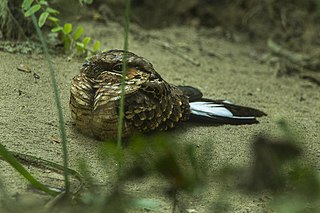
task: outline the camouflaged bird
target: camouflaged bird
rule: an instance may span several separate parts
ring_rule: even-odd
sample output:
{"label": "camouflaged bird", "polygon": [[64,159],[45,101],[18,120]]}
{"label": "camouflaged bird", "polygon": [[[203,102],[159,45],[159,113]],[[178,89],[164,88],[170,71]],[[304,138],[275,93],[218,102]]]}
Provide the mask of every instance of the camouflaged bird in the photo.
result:
{"label": "camouflaged bird", "polygon": [[[157,130],[161,131],[176,127],[180,122],[188,120],[191,117],[202,121],[207,120],[211,122],[242,124],[258,123],[255,118],[266,114],[258,110],[251,108],[239,106],[223,101],[217,101],[202,98],[202,93],[198,90],[192,87],[184,86],[176,86],[165,81],[155,70],[149,61],[131,52],[127,52],[127,67],[125,79],[125,111],[123,137],[127,137],[136,133],[143,133]],[[111,50],[93,56],[83,64],[79,74],[72,79],[70,102],[71,115],[75,123],[76,128],[85,134],[100,139],[116,138],[117,134],[119,109],[121,89],[121,82],[124,51],[120,50]]]}

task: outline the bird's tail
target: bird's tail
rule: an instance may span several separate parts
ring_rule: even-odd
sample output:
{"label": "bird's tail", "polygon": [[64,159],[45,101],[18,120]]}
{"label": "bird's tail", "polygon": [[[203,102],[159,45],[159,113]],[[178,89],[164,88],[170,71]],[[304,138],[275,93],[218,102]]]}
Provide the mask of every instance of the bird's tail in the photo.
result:
{"label": "bird's tail", "polygon": [[220,100],[214,100],[202,98],[202,94],[198,89],[188,86],[179,86],[179,89],[181,89],[185,95],[189,97],[191,113],[190,119],[196,121],[211,123],[224,124],[251,124],[258,123],[257,117],[265,116],[267,114],[259,110],[249,107],[242,106],[234,104],[228,101]]}

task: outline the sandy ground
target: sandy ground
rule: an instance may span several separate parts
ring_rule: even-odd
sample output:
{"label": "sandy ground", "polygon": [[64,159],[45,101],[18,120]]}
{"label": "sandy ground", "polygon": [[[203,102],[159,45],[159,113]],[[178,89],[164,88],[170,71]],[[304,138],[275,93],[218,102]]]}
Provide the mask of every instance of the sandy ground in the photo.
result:
{"label": "sandy ground", "polygon": [[[275,121],[280,118],[284,118],[300,133],[304,142],[303,146],[306,155],[311,162],[320,167],[319,137],[320,123],[319,119],[320,115],[319,87],[311,83],[294,78],[277,78],[275,67],[261,63],[249,56],[256,52],[250,44],[232,43],[221,38],[206,35],[191,28],[177,27],[154,31],[140,31],[140,33],[149,35],[148,38],[137,34],[138,28],[130,37],[130,50],[149,59],[164,79],[175,84],[186,85],[192,85],[201,89],[205,97],[220,99],[227,99],[239,104],[255,107],[266,112],[269,116],[259,119],[261,124],[238,126],[225,125],[219,126],[203,126],[198,124],[186,123],[181,128],[169,133],[176,137],[178,143],[190,143],[196,146],[199,153],[204,152],[209,153],[210,167],[215,168],[225,164],[233,166],[244,166],[250,162],[251,154],[250,146],[253,136],[261,132],[276,135],[279,131]],[[29,154],[62,164],[62,153],[60,144],[53,142],[52,138],[58,137],[59,133],[53,92],[50,83],[48,67],[43,57],[35,54],[29,55],[0,52],[0,86],[0,133],[1,143],[6,146],[9,150]],[[68,105],[70,81],[73,76],[77,74],[83,61],[75,58],[68,60],[66,55],[55,55],[52,59],[57,72],[57,78],[61,94],[62,105],[65,117],[71,168],[77,168],[79,159],[86,159],[95,178],[104,183],[110,183],[114,174],[113,165],[100,165],[98,150],[101,143],[95,140],[82,135],[73,129]],[[114,23],[108,25],[84,23],[86,28],[91,30],[92,37],[100,39],[107,49],[121,49],[123,45],[122,27]],[[225,195],[224,199],[231,203],[231,212],[256,212],[263,211],[264,207],[265,196],[251,196],[233,192]],[[5,162],[0,161],[1,170],[0,175],[9,195],[18,198],[30,193],[24,180],[11,168]],[[160,180],[152,178],[141,184],[133,184],[128,186],[130,192],[145,198],[154,198],[161,201],[161,211],[166,212],[171,211],[171,203],[160,193],[159,184]],[[217,198],[219,191],[218,183],[214,180],[210,180],[207,190],[203,194],[192,197],[185,195],[180,195],[186,198],[188,208],[201,212],[207,212]],[[160,42],[167,42],[180,52],[198,62],[200,66],[195,65],[174,53],[162,47]],[[32,73],[27,73],[16,70],[19,64],[25,64],[31,67]],[[40,79],[35,80],[33,73],[39,75]],[[43,179],[46,180],[46,172],[42,171]]]}

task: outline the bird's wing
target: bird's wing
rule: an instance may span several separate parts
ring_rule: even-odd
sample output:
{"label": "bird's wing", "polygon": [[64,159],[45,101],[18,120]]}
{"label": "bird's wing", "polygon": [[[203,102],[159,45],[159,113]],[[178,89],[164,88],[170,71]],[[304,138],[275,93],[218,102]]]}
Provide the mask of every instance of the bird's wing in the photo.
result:
{"label": "bird's wing", "polygon": [[239,124],[245,124],[258,123],[256,117],[260,117],[266,115],[265,113],[259,110],[254,108],[237,105],[231,102],[223,100],[215,100],[203,98],[200,90],[196,88],[189,86],[177,86],[189,99],[191,112],[191,119],[202,122],[216,123]]}
{"label": "bird's wing", "polygon": [[[161,79],[151,79],[144,82],[136,93],[131,94],[126,96],[126,119],[130,122],[141,131],[161,130],[165,130],[173,127],[182,120],[186,120],[186,111],[185,107],[189,106],[186,99],[182,100],[180,96],[176,92],[175,88],[171,85]],[[182,93],[180,94],[184,97]]]}
{"label": "bird's wing", "polygon": [[198,121],[204,121],[212,123],[238,124],[249,124],[258,123],[256,117],[260,117],[266,115],[265,113],[259,110],[253,108],[236,105],[226,101],[213,101],[206,100],[208,101],[190,102],[191,116],[192,119]]}

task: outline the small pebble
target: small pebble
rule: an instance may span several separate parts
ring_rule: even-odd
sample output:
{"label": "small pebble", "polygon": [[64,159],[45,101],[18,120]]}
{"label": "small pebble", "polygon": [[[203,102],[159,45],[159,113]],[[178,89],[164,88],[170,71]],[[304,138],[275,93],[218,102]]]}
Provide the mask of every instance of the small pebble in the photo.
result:
{"label": "small pebble", "polygon": [[31,70],[29,66],[25,64],[22,63],[18,65],[17,70],[28,73],[31,73]]}
{"label": "small pebble", "polygon": [[40,77],[37,73],[33,73],[33,76],[35,80],[40,79]]}

